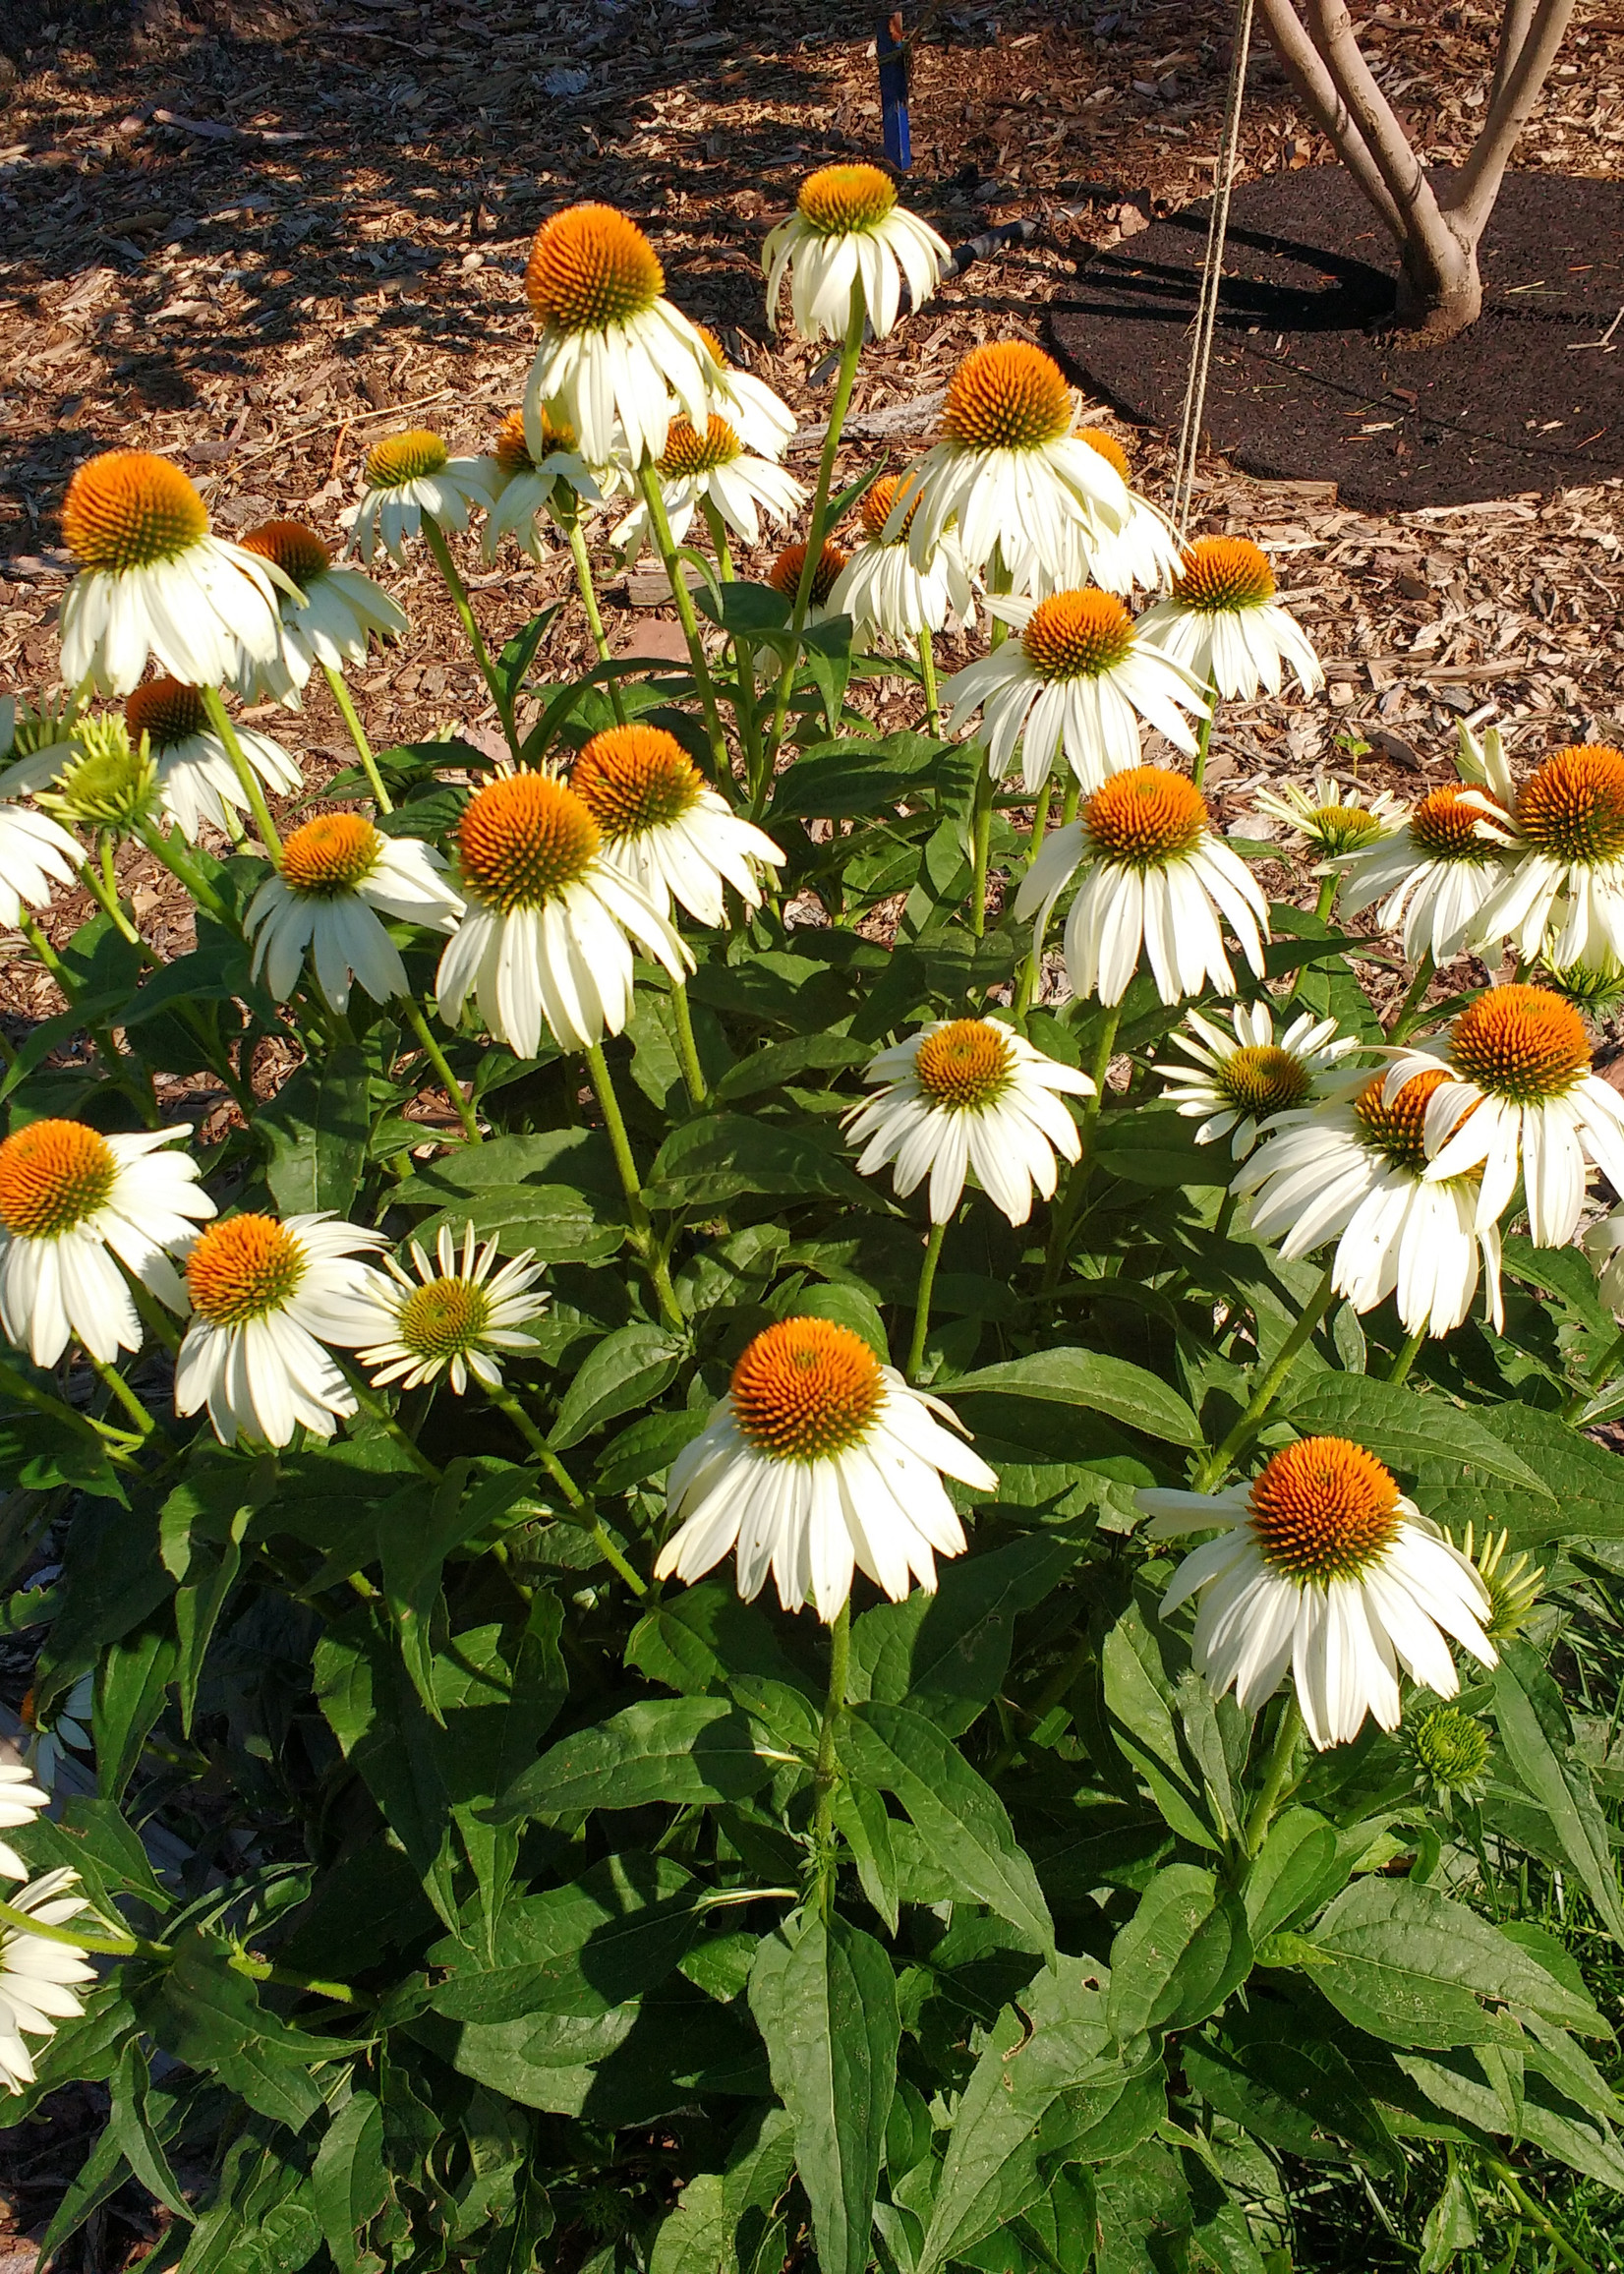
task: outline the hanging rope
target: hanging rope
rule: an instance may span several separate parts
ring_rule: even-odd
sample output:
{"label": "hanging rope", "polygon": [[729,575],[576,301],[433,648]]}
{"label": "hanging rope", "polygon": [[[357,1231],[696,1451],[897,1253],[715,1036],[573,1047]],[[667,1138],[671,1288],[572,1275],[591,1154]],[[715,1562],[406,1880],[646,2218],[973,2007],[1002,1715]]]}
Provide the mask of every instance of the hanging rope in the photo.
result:
{"label": "hanging rope", "polygon": [[1253,19],[1253,0],[1237,0],[1229,82],[1215,176],[1190,364],[1184,406],[1170,515],[1181,542],[1186,535],[1191,506],[1221,279],[1232,187],[1239,155],[1241,118]]}

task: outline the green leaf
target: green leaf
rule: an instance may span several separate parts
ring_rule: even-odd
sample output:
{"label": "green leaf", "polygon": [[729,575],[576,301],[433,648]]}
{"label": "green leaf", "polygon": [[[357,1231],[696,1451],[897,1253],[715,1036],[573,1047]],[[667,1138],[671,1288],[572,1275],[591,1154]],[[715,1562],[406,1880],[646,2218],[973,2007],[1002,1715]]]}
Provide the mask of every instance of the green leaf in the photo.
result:
{"label": "green leaf", "polygon": [[839,1139],[807,1128],[722,1113],[695,1120],[675,1130],[662,1146],[643,1189],[650,1205],[669,1209],[726,1204],[744,1194],[827,1198],[844,1201],[870,1212],[884,1204],[871,1188],[855,1175],[838,1150]]}
{"label": "green leaf", "polygon": [[1274,1820],[1262,1847],[1247,1872],[1243,1892],[1251,1940],[1258,1946],[1279,1929],[1293,1925],[1338,1891],[1348,1874],[1335,1827],[1307,1807],[1291,1807]]}
{"label": "green leaf", "polygon": [[720,1102],[731,1104],[790,1082],[801,1082],[808,1074],[834,1073],[864,1064],[872,1054],[865,1046],[829,1033],[814,1033],[795,1036],[785,1041],[758,1048],[732,1066],[716,1085],[715,1096]]}
{"label": "green leaf", "polygon": [[903,798],[918,799],[929,792],[943,759],[951,756],[955,747],[925,733],[906,730],[871,738],[852,735],[806,748],[778,780],[772,809],[773,817],[852,819],[857,816],[887,812]]}
{"label": "green leaf", "polygon": [[547,2013],[592,2018],[635,2002],[669,1976],[687,1953],[702,1924],[701,1888],[682,1866],[630,1849],[599,1863],[567,1886],[516,1897],[506,1905],[488,1944],[476,1949],[461,1936],[442,1941],[430,1953],[430,1963],[447,1973],[432,1994],[433,2010],[456,2020],[488,2026]]}
{"label": "green leaf", "polygon": [[1086,1349],[1060,1347],[983,1369],[945,1385],[951,1395],[1000,1393],[1097,1410],[1165,1442],[1194,1447],[1203,1442],[1198,1420],[1184,1399],[1157,1375],[1126,1361]]}
{"label": "green leaf", "polygon": [[141,2004],[144,2021],[163,2048],[186,2066],[212,2071],[253,2109],[298,2133],[322,2103],[322,2093],[313,2070],[360,2049],[358,2042],[319,2036],[262,2010],[252,1981],[231,1967],[229,1947],[197,1931],[179,1938],[167,1967]]}
{"label": "green leaf", "polygon": [[617,1415],[652,1403],[670,1380],[681,1358],[681,1347],[664,1328],[634,1323],[615,1330],[595,1346],[573,1376],[549,1438],[558,1451],[566,1449]]}
{"label": "green leaf", "polygon": [[1618,1454],[1594,1441],[1554,1413],[1519,1403],[1478,1409],[1482,1424],[1505,1453],[1537,1472],[1544,1493],[1537,1499],[1514,1484],[1499,1486],[1466,1480],[1450,1465],[1447,1452],[1419,1470],[1415,1496],[1424,1512],[1457,1528],[1471,1520],[1480,1538],[1492,1530],[1507,1529],[1514,1546],[1529,1547],[1570,1538],[1609,1541],[1624,1538],[1624,1498],[1618,1490]]}
{"label": "green leaf", "polygon": [[1548,1500],[1554,1496],[1544,1478],[1502,1443],[1482,1423],[1436,1395],[1423,1396],[1365,1376],[1326,1372],[1290,1398],[1290,1419],[1303,1434],[1332,1434],[1351,1438],[1392,1466],[1412,1475],[1427,1461],[1452,1460]]}
{"label": "green leaf", "polygon": [[1190,1864],[1172,1864],[1154,1877],[1131,1919],[1113,1943],[1107,2012],[1113,2034],[1125,2042],[1145,2030],[1189,2028],[1219,2009],[1251,1969],[1252,1952],[1242,1905],[1231,1892],[1220,1893],[1212,1874]]}
{"label": "green leaf", "polygon": [[1370,1875],[1357,1881],[1336,1899],[1307,1939],[1314,1953],[1312,1981],[1345,2017],[1377,2038],[1402,2047],[1442,2048],[1516,2041],[1520,2032],[1510,2017],[1493,2014],[1481,2001],[1530,2009],[1566,2027],[1593,2034],[1600,2024],[1595,2008],[1562,1985],[1528,1953],[1476,1914],[1427,1886]]}
{"label": "green leaf", "polygon": [[689,2180],[655,2235],[648,2261],[648,2274],[731,2274],[734,2264],[733,2242],[734,2221],[725,2199],[722,2175],[702,2172]]}
{"label": "green leaf", "polygon": [[332,1048],[292,1076],[257,1116],[253,1126],[267,1147],[266,1179],[279,1210],[285,1214],[330,1210],[343,1217],[349,1213],[364,1169],[370,1126],[367,1063],[359,1046],[346,1043]]}
{"label": "green leaf", "polygon": [[1616,1943],[1624,1947],[1624,1912],[1608,1831],[1586,1767],[1572,1757],[1566,1712],[1559,1691],[1530,1646],[1514,1639],[1502,1647],[1500,1663],[1493,1675],[1494,1715],[1506,1756],[1528,1793],[1547,1815],[1564,1855],[1586,1889]]}
{"label": "green leaf", "polygon": [[1044,1601],[1077,1560],[1082,1544],[1062,1534],[1040,1532],[942,1567],[938,1592],[932,1597],[919,1592],[899,1604],[882,1604],[858,1618],[852,1632],[853,1699],[862,1696],[854,1682],[865,1679],[868,1696],[888,1704],[906,1704],[952,1735],[961,1735],[1000,1689],[1009,1665],[1016,1617]]}
{"label": "green leaf", "polygon": [[647,1700],[562,1740],[501,1794],[494,1807],[495,1818],[553,1816],[635,1807],[654,1802],[684,1804],[739,1799],[759,1789],[774,1775],[774,1764],[760,1755],[750,1721],[726,1701],[702,1697]]}
{"label": "green leaf", "polygon": [[383,2160],[384,2128],[381,2105],[373,2093],[357,2089],[334,2115],[320,2142],[311,2173],[311,2192],[325,2242],[339,2274],[362,2274],[360,2236],[388,2200],[389,2183]]}
{"label": "green leaf", "polygon": [[94,1723],[99,1790],[115,1803],[122,1795],[140,1760],[146,1739],[163,1711],[169,1686],[175,1677],[180,1648],[167,1614],[108,1646],[96,1673]]}
{"label": "green leaf", "polygon": [[1031,1862],[1019,1845],[1003,1803],[943,1731],[921,1716],[904,1708],[873,1702],[854,1708],[842,1726],[839,1749],[841,1766],[850,1776],[897,1796],[934,1856],[960,1882],[964,1891],[1030,1938],[1032,1948],[1049,1954],[1054,1949],[1054,1927]]}
{"label": "green leaf", "polygon": [[1206,1849],[1220,1846],[1225,1829],[1212,1805],[1210,1785],[1185,1745],[1174,1713],[1174,1701],[1154,1637],[1147,1631],[1136,1605],[1131,1604],[1106,1637],[1102,1655],[1102,1688],[1110,1738],[1132,1772],[1146,1784],[1165,1821],[1174,1832]]}
{"label": "green leaf", "polygon": [[750,2002],[768,2048],[773,2082],[793,2123],[797,2171],[811,2206],[824,2274],[864,2274],[870,2260],[874,2204],[895,2082],[900,2024],[893,1966],[882,1947],[836,1915],[827,1926],[814,1921],[789,1947],[777,1937],[763,1943],[750,1982]]}

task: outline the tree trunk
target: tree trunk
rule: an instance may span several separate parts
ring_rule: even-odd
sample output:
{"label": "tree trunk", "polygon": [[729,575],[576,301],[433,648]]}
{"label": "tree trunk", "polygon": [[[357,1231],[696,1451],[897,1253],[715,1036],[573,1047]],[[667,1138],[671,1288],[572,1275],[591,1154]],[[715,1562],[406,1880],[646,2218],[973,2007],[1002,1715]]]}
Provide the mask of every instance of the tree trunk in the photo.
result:
{"label": "tree trunk", "polygon": [[1482,311],[1482,288],[1476,242],[1467,242],[1446,225],[1441,234],[1412,235],[1403,246],[1395,309],[1396,346],[1426,348],[1444,345],[1473,323]]}

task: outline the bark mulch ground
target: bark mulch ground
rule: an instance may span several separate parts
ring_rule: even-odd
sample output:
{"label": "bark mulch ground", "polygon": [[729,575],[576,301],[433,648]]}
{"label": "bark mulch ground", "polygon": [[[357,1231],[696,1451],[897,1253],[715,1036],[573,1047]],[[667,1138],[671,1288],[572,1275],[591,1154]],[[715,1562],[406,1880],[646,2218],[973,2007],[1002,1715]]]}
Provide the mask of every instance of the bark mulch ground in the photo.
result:
{"label": "bark mulch ground", "polygon": [[[1203,425],[1212,444],[1249,472],[1270,479],[1332,479],[1349,501],[1391,509],[1478,501],[1624,476],[1624,181],[1528,172],[1507,177],[1482,249],[1484,314],[1447,346],[1408,351],[1390,337],[1396,263],[1386,232],[1342,167],[1315,167],[1245,184],[1233,198]],[[1176,432],[1182,414],[1211,202],[1182,209],[1085,265],[1074,292],[1051,303],[1051,331],[1074,376],[1133,422]]]}

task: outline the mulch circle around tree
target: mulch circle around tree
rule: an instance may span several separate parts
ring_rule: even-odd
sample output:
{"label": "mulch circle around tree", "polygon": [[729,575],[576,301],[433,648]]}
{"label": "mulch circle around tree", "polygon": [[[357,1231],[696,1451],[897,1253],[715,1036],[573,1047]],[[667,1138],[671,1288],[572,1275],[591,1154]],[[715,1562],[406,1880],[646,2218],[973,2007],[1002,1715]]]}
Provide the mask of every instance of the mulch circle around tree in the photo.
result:
{"label": "mulch circle around tree", "polygon": [[[1392,311],[1396,263],[1386,232],[1344,169],[1334,166],[1271,175],[1235,190],[1203,426],[1212,445],[1254,476],[1336,481],[1342,497],[1363,506],[1411,508],[1546,492],[1624,474],[1624,182],[1542,173],[1508,176],[1481,248],[1485,310],[1476,325],[1439,349],[1399,349],[1381,332]],[[1053,304],[1051,334],[1075,379],[1129,419],[1176,435],[1181,424],[1209,212],[1207,201],[1174,213],[1083,266],[1074,292]]]}

